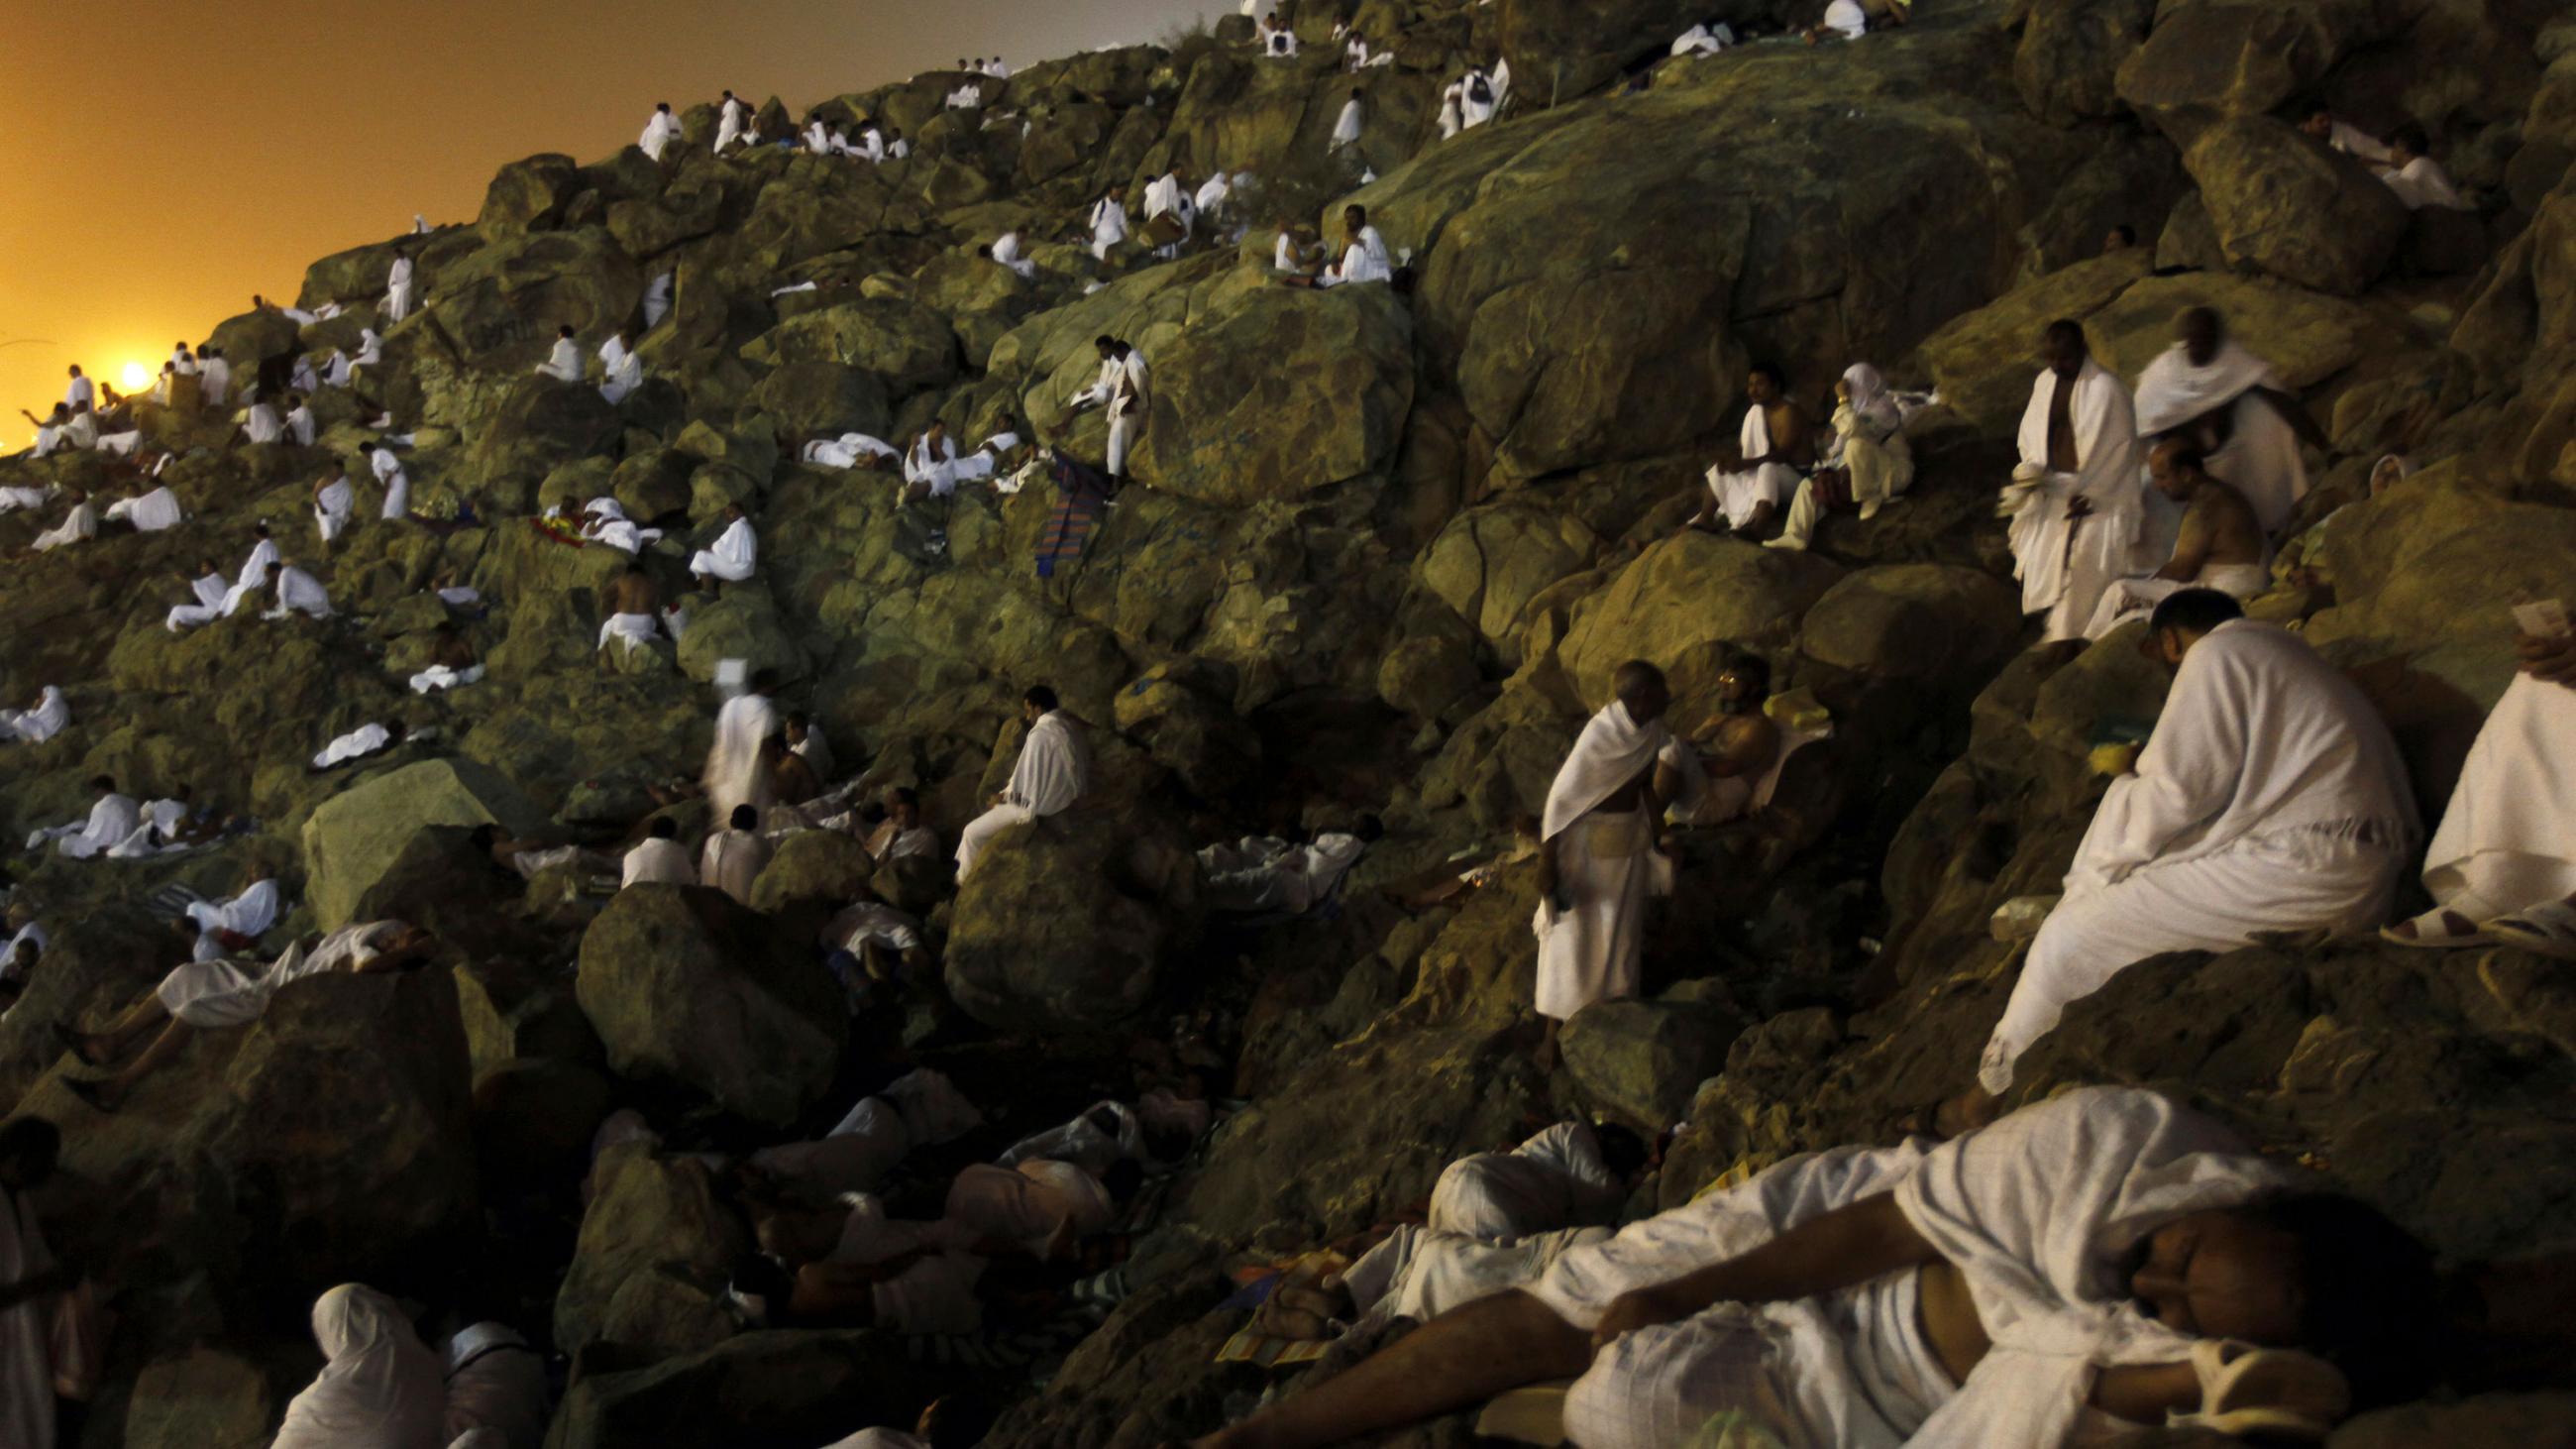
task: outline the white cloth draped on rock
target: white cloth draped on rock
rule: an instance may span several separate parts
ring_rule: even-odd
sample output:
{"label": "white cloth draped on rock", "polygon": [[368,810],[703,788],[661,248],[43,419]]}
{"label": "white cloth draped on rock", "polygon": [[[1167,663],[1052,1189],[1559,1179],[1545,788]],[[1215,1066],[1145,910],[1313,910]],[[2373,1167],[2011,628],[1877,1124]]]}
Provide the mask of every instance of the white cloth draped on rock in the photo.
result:
{"label": "white cloth draped on rock", "polygon": [[456,689],[479,682],[485,677],[486,667],[478,663],[459,669],[441,665],[434,665],[409,677],[408,685],[412,692],[424,695],[435,691]]}
{"label": "white cloth draped on rock", "polygon": [[2472,748],[2426,856],[2424,882],[2436,901],[2477,923],[2576,895],[2576,771],[2570,771],[2567,755],[2576,744],[2576,690],[2518,673],[2487,719]]}
{"label": "white cloth draped on rock", "polygon": [[1614,1217],[1628,1190],[1605,1163],[1594,1130],[1582,1122],[1563,1122],[1541,1131],[1510,1152],[1477,1153],[1450,1163],[1437,1180],[1429,1201],[1428,1228],[1504,1245],[1530,1235],[1601,1222]]}
{"label": "white cloth draped on rock", "polygon": [[734,808],[745,803],[764,808],[769,801],[759,762],[760,745],[780,728],[775,703],[763,694],[745,694],[727,702],[718,713],[714,740],[703,773],[703,785],[714,820],[729,821]]}
{"label": "white cloth draped on rock", "polygon": [[313,1311],[313,1334],[328,1359],[319,1377],[290,1403],[272,1449],[442,1449],[449,1441],[445,1432],[446,1392],[439,1361],[422,1343],[393,1300],[371,1288],[344,1284],[323,1295]]}
{"label": "white cloth draped on rock", "polygon": [[1638,985],[1646,901],[1652,887],[1653,824],[1642,807],[1610,815],[1594,815],[1595,808],[1651,770],[1671,738],[1661,721],[1639,726],[1622,702],[1615,701],[1590,720],[1553,780],[1543,813],[1542,840],[1555,843],[1560,890],[1572,898],[1562,911],[1554,899],[1541,899],[1531,925],[1540,942],[1536,1008],[1543,1015],[1563,1021],[1594,1001],[1634,995]]}
{"label": "white cloth draped on rock", "polygon": [[804,461],[838,469],[854,468],[865,457],[893,458],[901,456],[900,451],[881,440],[861,433],[843,434],[837,441],[816,440],[807,444],[804,451]]}
{"label": "white cloth draped on rock", "polygon": [[1670,56],[1675,57],[1716,55],[1736,42],[1731,26],[1720,23],[1713,28],[1707,24],[1696,24],[1676,38],[1670,49]]}
{"label": "white cloth draped on rock", "polygon": [[276,880],[270,879],[256,882],[234,897],[221,902],[195,901],[186,906],[186,914],[208,935],[220,931],[253,938],[263,935],[275,924],[281,906],[281,891]]}
{"label": "white cloth draped on rock", "polygon": [[2232,412],[2232,432],[2225,446],[2207,454],[2206,470],[2244,495],[2267,534],[2278,533],[2309,486],[2296,433],[2281,413],[2255,390],[2287,391],[2270,364],[2232,340],[2224,343],[2208,366],[2193,365],[2185,345],[2177,343],[2153,360],[2139,377],[2134,406],[2137,432],[2149,440],[2180,429],[2224,407]]}
{"label": "white cloth draped on rock", "polygon": [[40,744],[60,734],[71,722],[66,696],[58,686],[45,686],[35,707],[22,711],[0,710],[0,740]]}
{"label": "white cloth draped on rock", "polygon": [[1787,1443],[1883,1449],[2057,1449],[2114,1423],[2084,1406],[2102,1368],[2184,1361],[2190,1340],[2144,1317],[2130,1300],[2124,1265],[2141,1241],[2176,1218],[2250,1202],[2285,1183],[2282,1170],[2249,1153],[2224,1128],[2135,1088],[2073,1090],[1938,1147],[1921,1138],[1887,1149],[1846,1148],[1788,1159],[1746,1182],[1632,1226],[1606,1244],[1567,1251],[1529,1291],[1572,1326],[1591,1328],[1621,1291],[1652,1286],[1742,1254],[1821,1214],[1890,1192],[1909,1222],[1964,1276],[1993,1346],[1961,1385],[1950,1381],[1920,1329],[1918,1272],[1895,1273],[1827,1296],[1760,1305],[1721,1304],[1692,1318],[1624,1335],[1598,1355],[1565,1399],[1565,1433],[1588,1449],[1636,1449],[1684,1443],[1714,1415],[1734,1410]]}
{"label": "white cloth draped on rock", "polygon": [[2194,579],[2186,583],[2151,577],[2125,579],[2112,584],[2104,593],[2082,637],[2096,642],[2129,621],[2148,617],[2163,599],[2186,588],[2215,590],[2246,601],[2268,590],[2271,580],[2269,564],[2206,563]]}
{"label": "white cloth draped on rock", "polygon": [[[2077,639],[2112,580],[2154,569],[2163,558],[2140,556],[2147,537],[2147,492],[2141,480],[2134,408],[2129,390],[2097,362],[2089,360],[2070,385],[2049,369],[2040,372],[2017,434],[2022,463],[2044,470],[2049,468],[2048,422],[2051,403],[2061,384],[2073,387],[2070,412],[2078,465],[2074,474],[2046,472],[2021,497],[2008,534],[2023,592],[2023,613],[2048,613],[2048,640]],[[2081,496],[2094,511],[2079,522],[2066,517],[2072,501]]]}
{"label": "white cloth draped on rock", "polygon": [[[1763,503],[1778,508],[1789,503],[1801,479],[1797,470],[1786,464],[1774,462],[1732,471],[1713,465],[1705,475],[1706,482],[1730,528],[1741,528],[1750,522]],[[1764,407],[1749,407],[1739,430],[1739,451],[1746,461],[1769,454],[1773,448]]]}
{"label": "white cloth draped on rock", "polygon": [[177,495],[166,485],[141,495],[112,503],[106,510],[106,519],[127,521],[140,533],[160,532],[176,526],[184,517]]}
{"label": "white cloth draped on rock", "polygon": [[2357,930],[2381,924],[2418,826],[2404,768],[2386,725],[2359,689],[2294,635],[2273,626],[2238,619],[2221,625],[2190,648],[2135,773],[2112,783],[2087,830],[2058,905],[2043,924],[1981,1061],[1980,1078],[1991,1092],[2009,1087],[2018,1055],[2056,1026],[2067,1004],[2095,992],[2129,964],[2170,951],[2234,949],[2262,931]]}
{"label": "white cloth draped on rock", "polygon": [[1303,913],[1327,897],[1365,851],[1367,844],[1357,836],[1341,832],[1323,832],[1304,845],[1272,837],[1246,837],[1234,844],[1210,846],[1198,851],[1207,903],[1213,910],[1239,912],[1285,911]]}
{"label": "white cloth draped on rock", "polygon": [[1360,1258],[1342,1276],[1365,1327],[1401,1318],[1424,1322],[1463,1305],[1538,1281],[1567,1251],[1607,1241],[1613,1234],[1605,1227],[1587,1227],[1532,1234],[1504,1246],[1415,1224],[1403,1224]]}
{"label": "white cloth draped on rock", "polygon": [[385,725],[370,723],[333,739],[313,759],[314,769],[326,769],[340,763],[373,754],[387,747],[391,742],[391,733]]}
{"label": "white cloth draped on rock", "polygon": [[702,577],[710,576],[729,582],[742,582],[752,577],[757,561],[757,539],[748,517],[734,520],[708,549],[698,551],[691,559],[689,569],[693,576]]}
{"label": "white cloth draped on rock", "polygon": [[2430,157],[2420,156],[2403,167],[2383,173],[2383,179],[2410,211],[2428,208],[2467,210],[2472,209],[2445,169]]}

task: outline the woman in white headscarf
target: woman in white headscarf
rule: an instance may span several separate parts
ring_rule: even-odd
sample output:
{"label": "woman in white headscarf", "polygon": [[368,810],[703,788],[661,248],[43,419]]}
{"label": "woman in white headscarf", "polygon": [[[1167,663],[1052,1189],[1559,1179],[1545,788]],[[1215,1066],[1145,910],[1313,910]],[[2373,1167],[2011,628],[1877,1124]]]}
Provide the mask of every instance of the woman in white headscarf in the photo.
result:
{"label": "woman in white headscarf", "polygon": [[1825,512],[1857,507],[1862,521],[1872,520],[1886,503],[1910,487],[1915,471],[1901,411],[1878,369],[1864,362],[1851,365],[1837,384],[1832,445],[1817,471],[1800,485],[1782,534],[1765,546],[1802,551],[1810,545],[1816,524]]}
{"label": "woman in white headscarf", "polygon": [[441,1362],[420,1342],[410,1322],[391,1298],[373,1289],[351,1284],[333,1288],[316,1302],[312,1329],[328,1362],[316,1380],[290,1403],[272,1449],[445,1449],[446,1392]]}

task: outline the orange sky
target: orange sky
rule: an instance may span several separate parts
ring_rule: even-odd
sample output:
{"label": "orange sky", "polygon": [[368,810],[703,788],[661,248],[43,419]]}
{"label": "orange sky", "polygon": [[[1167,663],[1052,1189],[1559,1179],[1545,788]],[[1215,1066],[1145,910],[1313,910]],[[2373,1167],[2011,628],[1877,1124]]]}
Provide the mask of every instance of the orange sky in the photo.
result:
{"label": "orange sky", "polygon": [[1016,65],[1101,45],[1156,39],[1183,20],[1232,11],[1229,0],[750,0],[728,5],[661,0],[251,0],[228,4],[140,0],[105,8],[8,0],[0,72],[0,450],[26,446],[32,432],[17,410],[43,412],[61,397],[70,362],[115,385],[126,362],[158,364],[178,338],[198,339],[257,292],[292,297],[311,259],[408,230],[416,211],[435,223],[472,221],[493,171],[521,156],[555,150],[589,162],[633,141],[657,100],[683,108],[729,87],[757,99],[776,93],[793,108],[995,51]]}

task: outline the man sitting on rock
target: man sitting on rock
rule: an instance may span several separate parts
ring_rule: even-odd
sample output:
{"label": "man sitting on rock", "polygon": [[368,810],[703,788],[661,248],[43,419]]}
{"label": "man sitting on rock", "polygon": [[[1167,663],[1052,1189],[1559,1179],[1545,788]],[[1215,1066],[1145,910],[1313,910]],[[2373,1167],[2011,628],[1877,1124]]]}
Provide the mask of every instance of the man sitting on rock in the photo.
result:
{"label": "man sitting on rock", "polygon": [[2184,588],[2212,589],[2242,601],[2265,591],[2271,582],[2265,533],[2252,505],[2239,491],[2209,474],[2197,447],[2171,437],[2149,451],[2149,472],[2156,489],[2184,510],[2170,560],[2153,575],[2116,582],[2103,595],[2084,637],[2097,641],[2130,620],[2144,616],[2161,600]]}
{"label": "man sitting on rock", "polygon": [[265,973],[254,975],[228,960],[194,961],[172,970],[150,996],[132,1006],[103,1032],[88,1035],[64,1028],[58,1034],[66,1048],[89,1066],[106,1066],[158,1026],[158,1036],[129,1065],[107,1079],[69,1082],[74,1092],[102,1111],[115,1111],[145,1076],[174,1058],[196,1031],[246,1025],[259,1019],[277,992],[295,981],[336,971],[364,974],[388,973],[423,965],[438,943],[427,931],[397,920],[383,920],[349,927],[292,945]]}
{"label": "man sitting on rock", "polygon": [[48,843],[53,843],[59,853],[70,858],[86,860],[102,854],[125,841],[141,823],[140,805],[131,797],[120,792],[111,776],[95,776],[88,784],[99,795],[84,821],[33,831],[26,841],[27,850],[38,850]]}
{"label": "man sitting on rock", "polygon": [[1685,1444],[1721,1414],[1783,1443],[2061,1449],[2084,1427],[2164,1426],[2170,1415],[2223,1432],[2260,1421],[2318,1438],[2350,1409],[2355,1386],[2374,1399],[2404,1399],[2427,1378],[2441,1289],[2428,1251],[2366,1205],[2307,1191],[2215,1123],[2138,1089],[2086,1088],[2053,1098],[1953,1142],[1806,1154],[1560,1258],[1531,1288],[1489,1296],[1446,1314],[1339,1376],[1198,1443],[1201,1449],[1293,1449],[1337,1443],[1473,1406],[1519,1386],[1574,1376],[1563,1402],[1563,1437],[1584,1446]]}
{"label": "man sitting on rock", "polygon": [[1954,1105],[1968,1124],[1991,1115],[1993,1100],[2011,1085],[2018,1056],[2057,1025],[2064,1010],[2136,962],[2173,951],[2233,951],[2265,933],[2370,930],[2386,919],[2397,878],[2416,837],[2417,821],[2403,765],[2385,723],[2353,684],[2289,631],[2245,620],[2234,598],[2192,588],[2167,597],[2150,618],[2148,649],[2176,677],[2153,736],[2131,773],[2113,781],[2082,841],[2058,903],[2038,932],[2004,1012],[1981,1058],[1978,1088]]}
{"label": "man sitting on rock", "polygon": [[1644,661],[1630,661],[1616,672],[1616,698],[1588,723],[1554,779],[1544,808],[1537,880],[1540,901],[1532,925],[1540,943],[1535,1008],[1545,1023],[1537,1055],[1542,1069],[1552,1068],[1561,1023],[1596,1001],[1634,996],[1640,983],[1646,902],[1651,890],[1658,824],[1678,776],[1661,758],[1672,742],[1662,720],[1671,696],[1662,672]]}
{"label": "man sitting on rock", "polygon": [[409,677],[408,685],[412,692],[421,694],[464,687],[479,682],[485,675],[485,668],[477,659],[472,645],[453,619],[441,619],[432,631],[429,656],[423,669]]}
{"label": "man sitting on rock", "polygon": [[1706,483],[1710,496],[1685,527],[1715,532],[1720,519],[1738,535],[1759,532],[1789,503],[1815,457],[1808,414],[1786,394],[1784,374],[1770,363],[1755,363],[1748,375],[1745,392],[1750,404],[1740,427],[1738,449],[1707,470]]}
{"label": "man sitting on rock", "polygon": [[694,554],[689,565],[689,571],[703,590],[714,591],[718,581],[741,582],[751,578],[757,562],[757,537],[740,503],[728,503],[723,514],[727,527],[711,546]]}
{"label": "man sitting on rock", "polygon": [[647,838],[636,845],[624,857],[620,889],[641,884],[665,884],[690,885],[698,883],[686,849],[677,842],[677,823],[667,815],[654,818],[648,828]]}
{"label": "man sitting on rock", "polygon": [[328,593],[314,576],[291,562],[280,560],[273,585],[276,606],[261,615],[264,620],[277,621],[298,613],[314,619],[329,619],[333,613]]}
{"label": "man sitting on rock", "polygon": [[909,787],[892,787],[887,790],[883,800],[885,816],[870,832],[863,844],[872,860],[880,867],[907,857],[935,857],[941,852],[937,834],[923,823],[918,792]]}
{"label": "man sitting on rock", "polygon": [[964,882],[995,835],[1014,826],[1055,815],[1075,804],[1088,786],[1089,750],[1080,724],[1060,709],[1054,689],[1043,684],[1031,687],[1024,696],[1022,714],[1027,730],[1009,786],[993,797],[990,808],[964,829],[956,855],[959,883]]}
{"label": "man sitting on rock", "polygon": [[698,883],[723,891],[745,907],[751,906],[752,886],[771,858],[771,847],[759,832],[759,811],[746,803],[735,807],[726,829],[711,833],[703,844],[697,874]]}
{"label": "man sitting on rock", "polygon": [[2428,208],[2464,210],[2474,209],[2458,190],[2448,172],[2429,155],[2430,141],[2422,126],[2410,124],[2400,127],[2390,138],[2388,160],[2380,166],[2383,180],[2411,212]]}
{"label": "man sitting on rock", "polygon": [[648,645],[660,634],[666,622],[659,586],[640,562],[630,564],[609,587],[606,597],[607,614],[602,623],[596,649],[605,652],[613,642],[619,643],[621,660],[639,646]]}
{"label": "man sitting on rock", "polygon": [[2147,516],[2138,468],[2136,419],[2129,389],[2091,357],[2081,324],[2063,319],[2050,324],[2043,337],[2043,367],[2019,429],[2020,464],[1998,510],[2012,520],[2008,536],[2023,589],[2023,613],[2047,615],[2046,641],[2056,645],[2079,640],[2110,583],[2153,564],[2136,558]]}
{"label": "man sitting on rock", "polygon": [[2576,638],[2555,618],[2548,632],[2517,636],[2518,671],[2487,720],[2469,754],[2427,854],[2423,880],[2437,903],[2434,909],[2381,933],[2396,944],[2437,948],[2481,945],[2501,941],[2562,960],[2576,960],[2576,785],[2562,758],[2576,735]]}
{"label": "man sitting on rock", "polygon": [[355,494],[345,466],[335,460],[326,477],[316,483],[313,490],[313,512],[317,534],[325,549],[347,528],[353,513]]}
{"label": "man sitting on rock", "polygon": [[266,866],[253,865],[245,871],[242,888],[235,896],[221,901],[192,900],[185,909],[185,923],[194,929],[193,961],[216,960],[248,950],[275,924],[281,910],[281,888]]}
{"label": "man sitting on rock", "polygon": [[1607,1222],[1615,1218],[1649,1156],[1646,1143],[1624,1127],[1575,1121],[1551,1126],[1508,1151],[1473,1154],[1448,1164],[1436,1182],[1430,1201],[1427,1222],[1431,1230],[1503,1245],[1542,1232]]}
{"label": "man sitting on rock", "polygon": [[2188,309],[2178,318],[2176,342],[2147,366],[2136,388],[2134,411],[2138,433],[2150,439],[2176,438],[2203,454],[2208,471],[2229,484],[2251,504],[2265,536],[2282,529],[2309,485],[2299,446],[2303,440],[2330,453],[2331,442],[2269,364],[2228,336],[2222,314],[2206,306]]}
{"label": "man sitting on rock", "polygon": [[564,324],[559,329],[548,360],[536,369],[537,375],[568,383],[579,383],[584,381],[586,370],[574,327]]}

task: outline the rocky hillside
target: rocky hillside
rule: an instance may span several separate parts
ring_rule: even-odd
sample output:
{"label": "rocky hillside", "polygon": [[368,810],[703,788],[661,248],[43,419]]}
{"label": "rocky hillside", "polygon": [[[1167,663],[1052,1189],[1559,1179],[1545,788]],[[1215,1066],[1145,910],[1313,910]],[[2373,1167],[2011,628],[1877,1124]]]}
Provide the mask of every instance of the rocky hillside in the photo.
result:
{"label": "rocky hillside", "polygon": [[[554,1449],[821,1444],[951,1388],[1009,1406],[994,1445],[1143,1445],[1212,1427],[1265,1379],[1210,1358],[1237,1327],[1224,1270],[1385,1220],[1422,1199],[1442,1162],[1569,1111],[1679,1130],[1650,1195],[1662,1204],[1798,1149],[1879,1139],[1963,1084],[2017,962],[1986,918],[2062,876],[2099,788],[2083,757],[2104,722],[2152,720],[2163,683],[2121,635],[2064,665],[2030,650],[1994,501],[2045,321],[2080,318],[2105,362],[2133,380],[2188,305],[2218,305],[2332,435],[2299,527],[2351,504],[2321,551],[2329,580],[2259,600],[2362,680],[2398,732],[2429,817],[2510,672],[2508,604],[2576,589],[2576,18],[2556,0],[1920,0],[1914,24],[1851,43],[1756,42],[1706,60],[1663,60],[1670,38],[1712,10],[1747,29],[1809,20],[1795,0],[1302,0],[1297,60],[1256,59],[1245,28],[1033,66],[956,111],[946,73],[824,104],[830,127],[879,116],[913,141],[907,161],[712,152],[715,112],[695,107],[667,158],[534,156],[501,169],[477,220],[315,262],[299,299],[327,322],[253,311],[208,332],[242,379],[382,331],[384,363],[317,397],[318,446],[239,445],[231,416],[134,405],[189,520],[16,559],[0,581],[0,701],[65,690],[74,723],[48,743],[0,746],[0,825],[19,833],[79,818],[101,773],[145,799],[186,787],[255,825],[213,848],[138,861],[9,860],[55,945],[0,1029],[0,1090],[66,1129],[47,1219],[61,1253],[113,1282],[118,1320],[88,1445],[256,1446],[317,1363],[301,1323],[316,1291],[353,1278],[552,1341],[572,1358]],[[2080,1005],[2026,1063],[2016,1101],[2083,1080],[2167,1086],[2326,1169],[2463,1261],[2576,1243],[2576,977],[2517,951],[2403,954],[2351,943],[2156,962]],[[1182,1017],[1222,1061],[1214,1095],[1240,1098],[1130,1248],[1127,1297],[1091,1335],[1029,1365],[930,1364],[869,1333],[739,1333],[718,1300],[749,1230],[693,1149],[731,1150],[821,1128],[904,1063],[942,1065],[1015,1137],[1135,1082],[1136,1043]],[[935,871],[881,874],[876,889],[928,917],[945,991],[844,1037],[811,932],[868,881],[836,838],[798,837],[743,907],[659,889],[603,900],[566,874],[497,878],[462,842],[480,822],[614,845],[705,757],[725,659],[774,670],[869,786],[914,786],[948,842],[1011,768],[1022,688],[1048,681],[1097,732],[1094,796],[953,900]],[[1718,664],[1739,649],[1834,719],[1758,827],[1696,844],[1648,949],[1648,998],[1588,1011],[1553,1074],[1532,1067],[1529,869],[1446,908],[1404,911],[1387,889],[1510,837],[1623,659],[1663,666],[1685,731],[1711,717]],[[392,914],[439,931],[439,970],[300,985],[251,1029],[207,1034],[113,1117],[75,1098],[56,1026],[106,1021],[185,955],[151,900],[173,882],[216,897],[259,865],[299,904],[269,940]],[[1921,481],[1875,521],[1833,518],[1807,555],[1679,530],[1758,359],[1812,400],[1857,359],[1942,399],[1910,420]],[[800,462],[815,436],[1021,433],[1096,462],[1100,416],[1064,417],[1110,333],[1151,359],[1154,403],[1129,488],[1079,559],[1038,577],[1052,489],[905,504],[895,474]],[[1252,934],[1206,920],[1187,849],[1255,830],[1344,825],[1367,813],[1388,827],[1331,913]],[[757,577],[692,599],[682,644],[592,652],[622,551],[567,545],[532,516],[604,495],[667,536],[641,557],[669,593],[737,504],[760,533]],[[1083,216],[1108,188],[1225,169],[1257,178],[1233,198],[1241,239],[1093,261]],[[337,618],[162,628],[204,558],[235,569],[258,519],[330,590]],[[2337,1445],[2524,1445],[2576,1435],[2576,1396],[2487,1394],[2359,1420]],[[2417,213],[2293,126],[2317,101],[2381,130],[2415,119],[2480,209]],[[1326,227],[1354,200],[1412,262],[1403,285],[1290,290],[1268,270],[1281,224]],[[314,539],[311,489],[391,413],[420,517]],[[590,348],[631,327],[648,381],[622,403],[532,375],[565,324]],[[428,698],[405,689],[448,620],[434,580],[480,592],[462,627],[489,677]],[[1503,120],[1440,140],[1441,87],[1500,55],[1516,80]],[[0,461],[0,486],[133,491],[107,459]],[[332,775],[306,765],[334,735],[399,718],[425,737]],[[589,1158],[594,1129],[616,1108],[640,1110],[667,1146]],[[419,307],[389,326],[377,311],[399,244],[417,258]],[[1369,117],[1354,154],[1325,147],[1355,85]],[[1027,279],[975,251],[1013,229],[1031,242]],[[2391,451],[2425,466],[2376,501],[2363,479]],[[1394,63],[1341,72],[1338,23]],[[13,552],[61,512],[0,516]],[[648,286],[676,277],[668,319],[642,329]]]}

